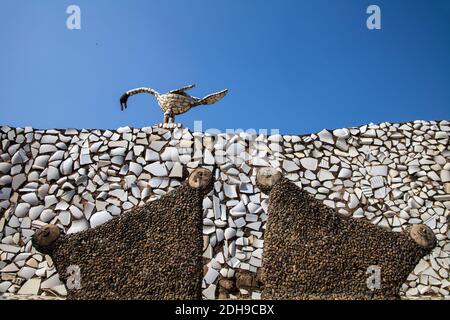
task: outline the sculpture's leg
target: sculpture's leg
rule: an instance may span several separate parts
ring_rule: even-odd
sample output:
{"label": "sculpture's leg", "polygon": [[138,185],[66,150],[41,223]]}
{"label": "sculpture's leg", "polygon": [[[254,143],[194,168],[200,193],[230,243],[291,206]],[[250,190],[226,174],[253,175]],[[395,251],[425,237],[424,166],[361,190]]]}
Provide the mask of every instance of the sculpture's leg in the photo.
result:
{"label": "sculpture's leg", "polygon": [[170,127],[172,126],[170,125],[174,123],[174,118],[175,116],[171,109],[170,109],[166,111],[165,110],[163,121],[163,127]]}
{"label": "sculpture's leg", "polygon": [[171,111],[166,111],[164,114],[163,121],[163,125],[167,124],[169,122],[170,112]]}

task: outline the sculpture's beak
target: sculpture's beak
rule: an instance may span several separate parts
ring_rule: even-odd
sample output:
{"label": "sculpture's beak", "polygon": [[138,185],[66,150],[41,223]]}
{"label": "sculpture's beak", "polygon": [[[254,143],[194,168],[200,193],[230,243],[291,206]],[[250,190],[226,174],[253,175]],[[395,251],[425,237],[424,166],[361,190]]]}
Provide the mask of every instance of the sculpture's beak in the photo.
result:
{"label": "sculpture's beak", "polygon": [[126,93],[124,93],[120,98],[121,109],[122,111],[127,108],[127,101],[129,97],[130,96]]}

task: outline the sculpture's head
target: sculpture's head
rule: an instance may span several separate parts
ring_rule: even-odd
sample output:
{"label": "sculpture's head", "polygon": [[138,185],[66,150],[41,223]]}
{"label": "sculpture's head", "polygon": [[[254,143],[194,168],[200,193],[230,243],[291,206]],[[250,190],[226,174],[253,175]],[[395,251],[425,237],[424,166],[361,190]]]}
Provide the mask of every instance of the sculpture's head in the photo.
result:
{"label": "sculpture's head", "polygon": [[257,186],[261,189],[261,191],[267,194],[268,194],[274,185],[282,178],[282,174],[274,168],[270,167],[265,167],[258,170],[256,178],[257,182]]}
{"label": "sculpture's head", "polygon": [[436,237],[434,233],[431,228],[426,225],[422,224],[415,224],[407,228],[407,232],[410,238],[416,242],[419,246],[424,248],[425,249],[431,249],[435,246],[436,242]]}
{"label": "sculpture's head", "polygon": [[53,250],[56,242],[61,235],[61,230],[55,225],[47,224],[35,232],[32,238],[32,243],[35,248],[39,251],[46,254],[50,254]]}
{"label": "sculpture's head", "polygon": [[122,111],[127,108],[127,103],[129,96],[129,95],[127,92],[123,94],[120,98],[121,109]]}
{"label": "sculpture's head", "polygon": [[211,191],[213,187],[213,179],[212,172],[204,168],[197,168],[190,174],[187,180],[190,187],[194,188],[195,189],[201,190],[204,195],[205,193],[205,195]]}

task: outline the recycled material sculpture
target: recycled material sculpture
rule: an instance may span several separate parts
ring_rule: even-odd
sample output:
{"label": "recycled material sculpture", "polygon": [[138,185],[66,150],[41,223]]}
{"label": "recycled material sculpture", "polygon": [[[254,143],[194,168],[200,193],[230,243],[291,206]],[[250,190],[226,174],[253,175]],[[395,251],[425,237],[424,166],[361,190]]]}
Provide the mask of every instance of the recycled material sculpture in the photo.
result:
{"label": "recycled material sculpture", "polygon": [[144,87],[133,89],[128,91],[121,96],[120,101],[122,111],[127,108],[127,102],[129,97],[141,93],[147,93],[155,96],[160,107],[164,113],[163,124],[174,123],[175,116],[186,112],[195,106],[204,105],[210,105],[215,103],[221,99],[227,94],[228,90],[226,89],[219,92],[208,95],[201,99],[189,95],[185,92],[195,87],[195,85],[189,85],[178,89],[172,90],[165,94],[161,94],[152,88]]}

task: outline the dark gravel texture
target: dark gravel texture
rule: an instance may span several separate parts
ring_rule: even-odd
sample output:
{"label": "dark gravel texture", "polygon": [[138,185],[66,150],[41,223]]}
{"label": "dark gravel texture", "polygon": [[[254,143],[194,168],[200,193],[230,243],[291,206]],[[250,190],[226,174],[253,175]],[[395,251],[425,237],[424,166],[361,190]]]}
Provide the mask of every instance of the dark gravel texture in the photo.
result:
{"label": "dark gravel texture", "polygon": [[68,290],[68,299],[201,299],[201,285],[203,274],[202,251],[202,199],[212,187],[212,179],[211,185],[204,189],[194,189],[186,183],[157,200],[122,214],[102,225],[79,233],[59,237],[52,249],[51,255],[61,279],[65,284],[68,276],[67,269],[70,265],[79,265],[81,289]]}
{"label": "dark gravel texture", "polygon": [[[432,250],[418,246],[406,233],[394,233],[360,219],[340,217],[335,211],[314,198],[283,177],[270,191],[269,206],[269,217],[265,233],[263,261],[263,286],[262,299],[398,299],[401,286],[422,257]],[[367,272],[368,266],[379,265],[381,273],[381,287],[372,291],[367,287],[367,280],[371,275]]]}

